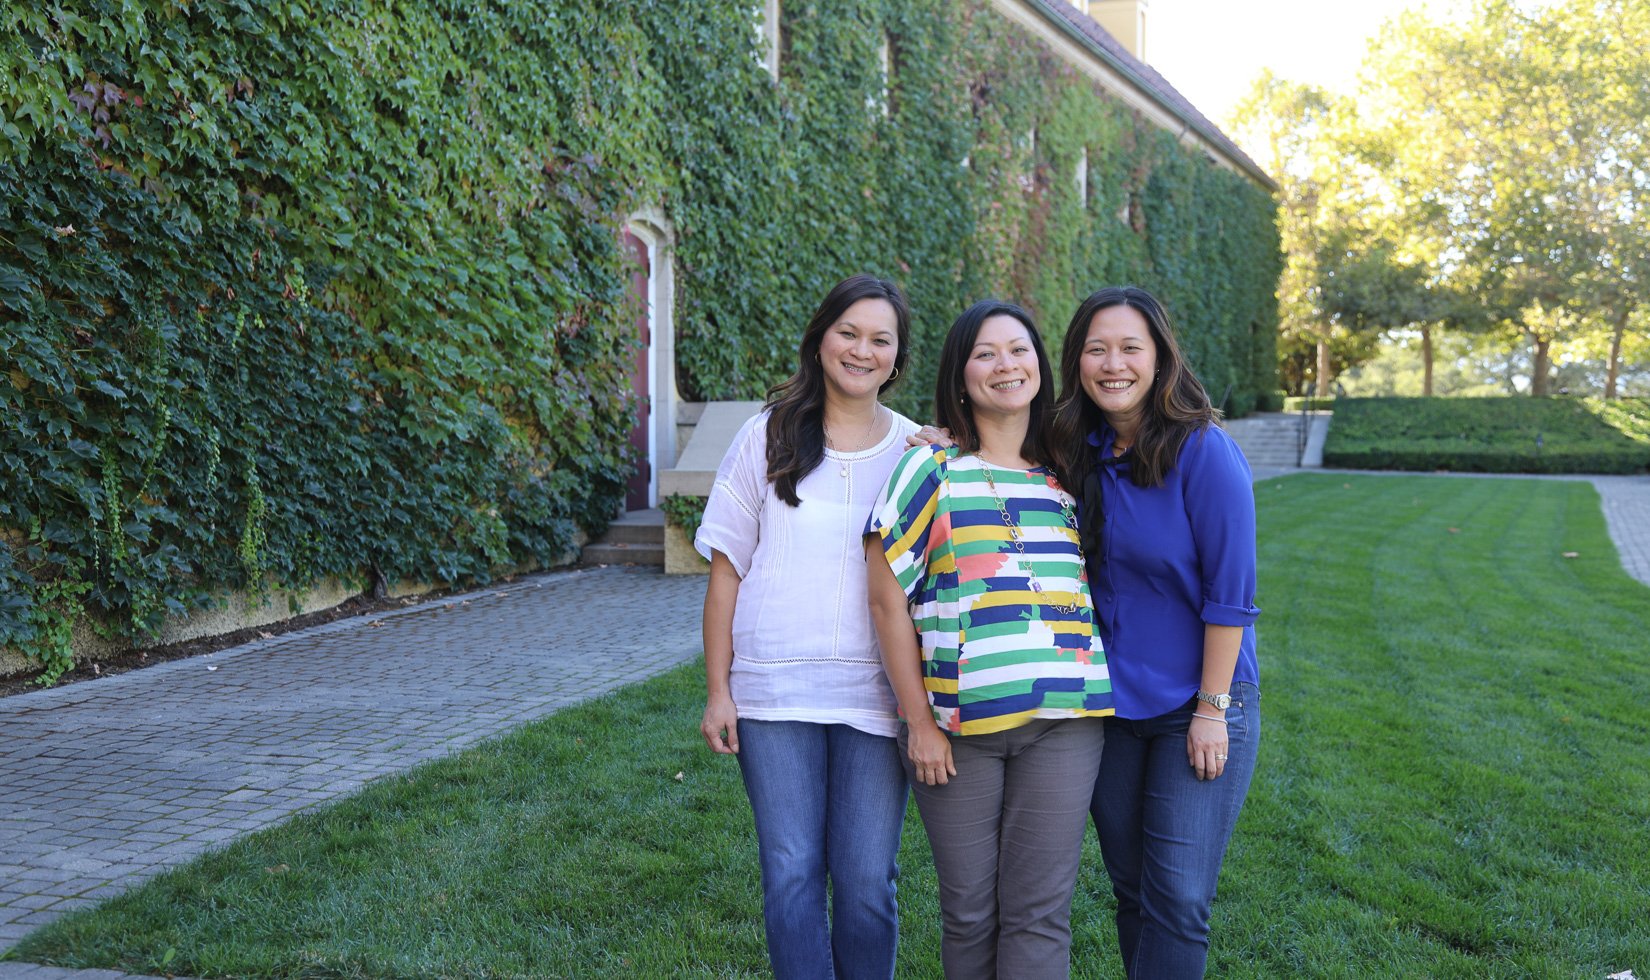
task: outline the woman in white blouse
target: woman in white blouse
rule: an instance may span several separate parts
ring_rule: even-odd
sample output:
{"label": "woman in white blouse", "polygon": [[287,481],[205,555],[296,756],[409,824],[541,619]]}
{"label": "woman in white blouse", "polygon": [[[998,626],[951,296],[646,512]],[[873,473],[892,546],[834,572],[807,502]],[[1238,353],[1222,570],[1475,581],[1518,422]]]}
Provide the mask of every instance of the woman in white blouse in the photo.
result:
{"label": "woman in white blouse", "polygon": [[[796,374],[770,391],[764,410],[742,428],[719,468],[694,545],[711,563],[703,620],[708,696],[700,731],[712,750],[737,757],[757,827],[769,958],[777,979],[892,977],[897,946],[896,861],[907,796],[906,779],[896,743],[896,702],[885,677],[868,610],[862,532],[868,513],[916,424],[881,405],[878,398],[898,377],[907,357],[910,310],[895,284],[860,274],[834,286],[804,330]],[[826,910],[827,877],[830,881],[831,917]]]}

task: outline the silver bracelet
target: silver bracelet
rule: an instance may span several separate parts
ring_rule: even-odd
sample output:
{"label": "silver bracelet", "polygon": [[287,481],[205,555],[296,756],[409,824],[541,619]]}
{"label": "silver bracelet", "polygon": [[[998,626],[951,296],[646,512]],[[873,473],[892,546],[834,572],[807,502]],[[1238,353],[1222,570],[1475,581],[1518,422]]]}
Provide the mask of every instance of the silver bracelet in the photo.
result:
{"label": "silver bracelet", "polygon": [[1227,720],[1221,717],[1213,716],[1201,713],[1195,712],[1192,715],[1193,718],[1201,718],[1207,720],[1214,721],[1224,725],[1227,724]]}

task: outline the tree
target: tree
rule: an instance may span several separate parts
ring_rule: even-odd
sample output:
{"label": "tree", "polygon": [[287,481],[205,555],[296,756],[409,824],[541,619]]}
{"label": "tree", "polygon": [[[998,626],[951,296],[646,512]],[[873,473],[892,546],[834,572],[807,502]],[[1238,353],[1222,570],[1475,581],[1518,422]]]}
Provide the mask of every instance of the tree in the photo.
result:
{"label": "tree", "polygon": [[1346,102],[1319,88],[1283,80],[1265,71],[1233,113],[1233,127],[1250,147],[1260,147],[1267,168],[1280,185],[1277,220],[1286,262],[1278,283],[1280,375],[1286,388],[1298,394],[1306,393],[1309,376],[1319,392],[1326,392],[1336,374],[1375,356],[1380,324],[1370,317],[1354,314],[1340,299],[1339,287],[1358,272],[1343,269],[1346,209],[1335,206],[1343,167],[1338,133],[1350,111]]}
{"label": "tree", "polygon": [[1650,141],[1643,121],[1650,116],[1650,7],[1641,0],[1574,0],[1536,9],[1507,0],[1477,0],[1464,22],[1446,25],[1412,13],[1390,24],[1370,53],[1361,100],[1370,144],[1382,148],[1374,163],[1413,211],[1431,216],[1415,225],[1439,258],[1441,271],[1458,292],[1474,297],[1488,319],[1503,322],[1522,335],[1531,352],[1531,394],[1548,393],[1553,343],[1572,336],[1601,311],[1614,310],[1618,330],[1624,332],[1634,309],[1650,301],[1650,258],[1646,251],[1646,199],[1650,192]]}

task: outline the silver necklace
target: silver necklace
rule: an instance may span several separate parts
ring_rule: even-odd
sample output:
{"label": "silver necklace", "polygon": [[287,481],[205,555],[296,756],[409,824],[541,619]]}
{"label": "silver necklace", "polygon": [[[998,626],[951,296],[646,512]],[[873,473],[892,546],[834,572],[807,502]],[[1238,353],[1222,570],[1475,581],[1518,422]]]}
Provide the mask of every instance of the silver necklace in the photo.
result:
{"label": "silver necklace", "polygon": [[[1030,561],[1025,558],[1026,553],[1023,531],[1011,518],[1002,495],[998,492],[990,465],[982,453],[976,452],[989,489],[1020,558],[1020,564],[1026,571],[1031,591],[1039,595],[1044,592]],[[1079,531],[1069,496],[1062,489],[1059,493],[1062,515],[1067,525],[1075,533]],[[1067,614],[1074,614],[1081,604],[1075,594],[1072,601],[1065,605],[1047,603],[1051,609]],[[1083,562],[1080,543],[1078,549],[1079,563]]]}
{"label": "silver necklace", "polygon": [[[880,419],[880,405],[874,411],[870,422],[862,436],[862,443],[869,443],[872,432]],[[822,419],[822,428],[827,448],[840,452],[848,452],[844,450],[839,450],[834,446],[828,426],[824,425]],[[845,477],[849,476],[851,461],[847,459],[840,460],[839,475]],[[860,451],[870,447],[862,445]]]}

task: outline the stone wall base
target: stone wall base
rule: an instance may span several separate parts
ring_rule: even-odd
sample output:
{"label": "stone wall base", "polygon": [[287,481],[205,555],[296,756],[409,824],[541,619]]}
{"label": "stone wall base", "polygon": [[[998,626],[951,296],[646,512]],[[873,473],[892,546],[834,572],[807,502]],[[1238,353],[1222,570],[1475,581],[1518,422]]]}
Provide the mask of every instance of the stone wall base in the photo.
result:
{"label": "stone wall base", "polygon": [[[184,616],[168,617],[155,640],[135,645],[123,639],[110,639],[99,635],[89,617],[75,625],[72,642],[76,665],[130,650],[157,647],[271,625],[295,617],[330,609],[366,591],[366,579],[327,579],[307,590],[292,592],[272,588],[260,595],[238,590],[221,594],[213,605]],[[40,665],[16,649],[0,646],[0,678],[36,672]],[[388,585],[385,593],[393,598],[425,594],[440,588],[437,584],[412,580],[401,580]],[[541,570],[535,562],[496,570],[496,578]],[[581,531],[572,550],[551,568],[574,564],[586,539]]]}
{"label": "stone wall base", "polygon": [[711,565],[694,549],[692,542],[685,529],[667,522],[665,526],[665,574],[708,574]]}

